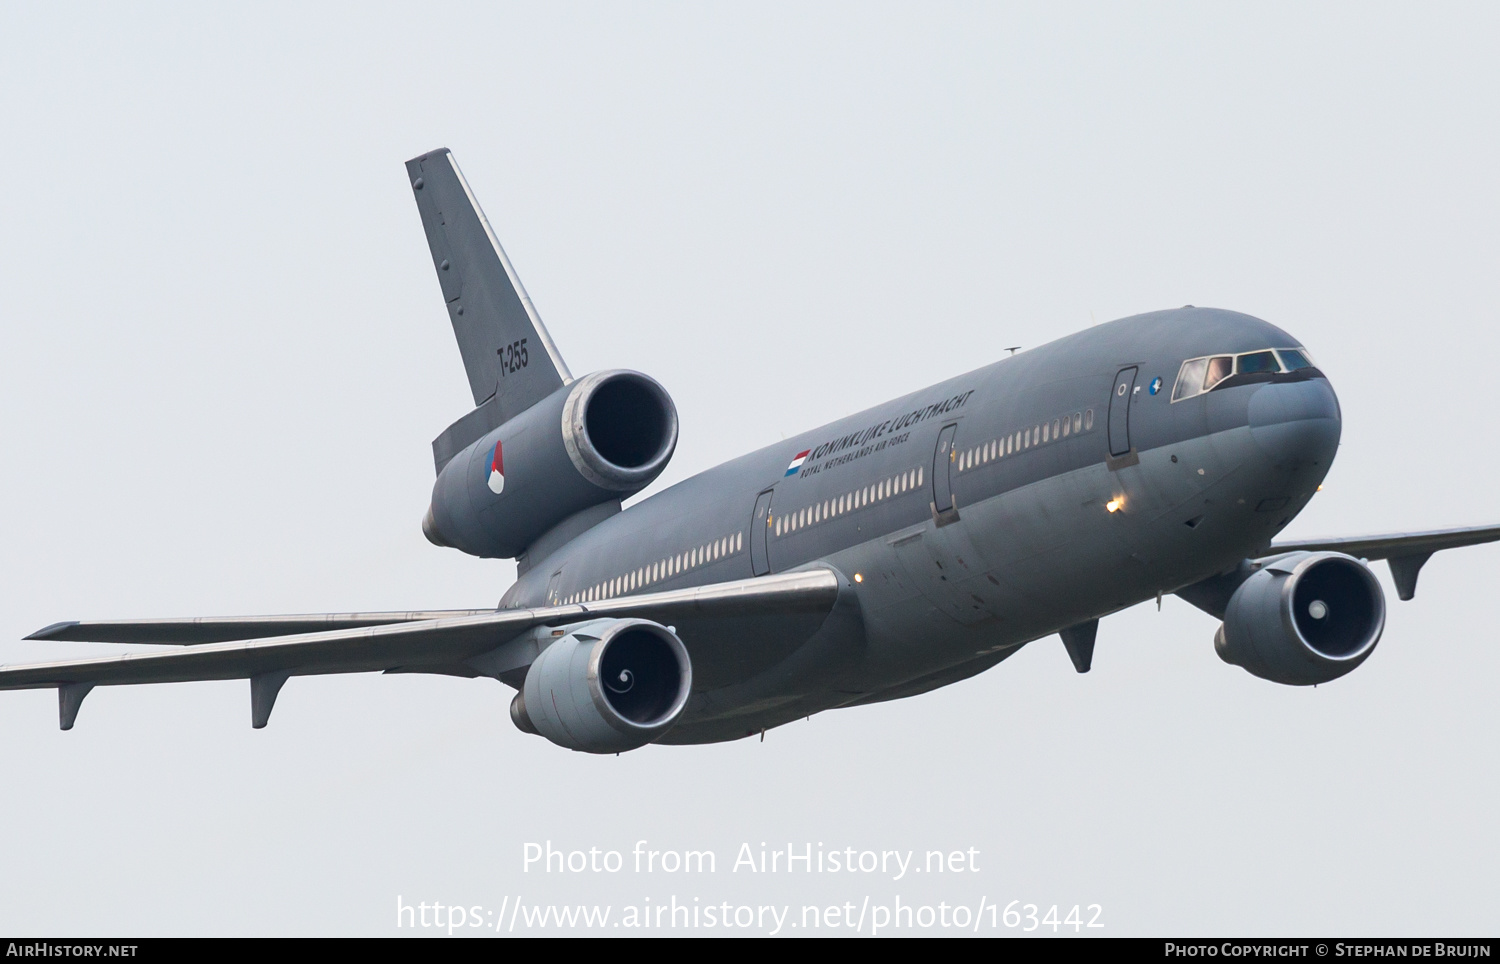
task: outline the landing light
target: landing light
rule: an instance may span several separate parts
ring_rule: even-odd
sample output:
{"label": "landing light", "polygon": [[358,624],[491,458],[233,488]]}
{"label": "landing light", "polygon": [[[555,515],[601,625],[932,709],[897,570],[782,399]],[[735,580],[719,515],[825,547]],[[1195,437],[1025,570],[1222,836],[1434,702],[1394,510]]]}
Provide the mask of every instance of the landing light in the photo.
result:
{"label": "landing light", "polygon": [[856,573],[854,576],[854,581],[857,583],[862,583],[863,579],[862,574]]}
{"label": "landing light", "polygon": [[1108,512],[1113,513],[1119,511],[1123,504],[1121,499],[1113,499],[1106,503],[1105,507]]}

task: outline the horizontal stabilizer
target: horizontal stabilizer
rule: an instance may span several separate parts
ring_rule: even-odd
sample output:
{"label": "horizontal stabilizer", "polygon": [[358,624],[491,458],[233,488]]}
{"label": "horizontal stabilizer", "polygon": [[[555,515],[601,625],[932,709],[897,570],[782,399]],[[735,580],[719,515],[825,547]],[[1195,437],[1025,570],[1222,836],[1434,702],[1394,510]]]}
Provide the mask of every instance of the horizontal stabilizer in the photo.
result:
{"label": "horizontal stabilizer", "polygon": [[[492,611],[255,639],[203,643],[178,650],[128,654],[115,657],[0,667],[0,690],[166,682],[389,671],[491,676],[483,667],[503,661],[481,659],[536,626],[560,625],[603,617],[641,617],[676,626],[695,663],[694,679],[708,686],[725,683],[783,657],[818,630],[839,595],[840,578],[830,570],[818,569],[687,589],[622,597],[599,603],[520,610]],[[44,638],[61,639],[69,626],[129,626],[124,623],[61,624]],[[503,663],[508,669],[525,668],[530,658]],[[706,672],[701,677],[696,668],[701,655]],[[269,695],[262,700],[269,715]]]}

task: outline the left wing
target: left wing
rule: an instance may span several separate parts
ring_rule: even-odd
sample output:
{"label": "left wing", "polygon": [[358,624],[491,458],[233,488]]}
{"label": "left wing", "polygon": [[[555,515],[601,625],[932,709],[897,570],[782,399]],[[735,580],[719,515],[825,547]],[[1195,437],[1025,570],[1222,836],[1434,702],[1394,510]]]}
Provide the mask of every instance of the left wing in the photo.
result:
{"label": "left wing", "polygon": [[323,631],[362,628],[399,623],[421,622],[495,613],[494,609],[457,610],[230,617],[192,617],[186,618],[106,621],[70,621],[54,623],[24,638],[31,640],[190,645],[313,633]]}
{"label": "left wing", "polygon": [[1372,536],[1288,541],[1271,544],[1269,555],[1295,551],[1334,551],[1371,560],[1387,560],[1401,600],[1413,599],[1418,572],[1435,551],[1485,543],[1500,540],[1500,524],[1410,533],[1400,533]]}
{"label": "left wing", "polygon": [[[687,589],[622,597],[599,603],[454,615],[252,639],[202,643],[174,650],[0,668],[0,689],[58,688],[62,729],[70,729],[82,700],[94,686],[246,678],[251,679],[253,726],[264,727],[280,687],[290,676],[384,671],[495,677],[525,669],[549,641],[564,632],[549,628],[596,618],[636,617],[674,624],[695,665],[695,688],[713,689],[778,662],[814,634],[833,609],[844,580],[830,569],[816,569]],[[42,638],[67,638],[51,627],[35,635]]]}

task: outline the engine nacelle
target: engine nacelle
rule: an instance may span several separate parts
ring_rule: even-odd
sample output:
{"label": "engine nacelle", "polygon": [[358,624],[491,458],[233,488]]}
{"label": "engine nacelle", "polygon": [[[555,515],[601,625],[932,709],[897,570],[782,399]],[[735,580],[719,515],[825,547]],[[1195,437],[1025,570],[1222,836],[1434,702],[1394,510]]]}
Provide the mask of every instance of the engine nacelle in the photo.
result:
{"label": "engine nacelle", "polygon": [[585,509],[624,498],[648,486],[668,464],[679,436],[676,407],[662,385],[639,372],[615,370],[593,373],[563,388],[496,428],[454,456],[439,474],[423,528],[430,541],[482,557],[518,557],[534,540],[565,519]]}
{"label": "engine nacelle", "polygon": [[562,747],[585,752],[614,753],[641,747],[667,731],[681,715],[691,689],[691,665],[686,649],[675,633],[657,623],[641,619],[601,619],[571,627],[568,633],[543,650],[529,668],[522,689],[511,703],[511,716],[518,729],[543,736]]}
{"label": "engine nacelle", "polygon": [[1268,563],[1242,583],[1229,600],[1223,622],[1215,637],[1215,648],[1222,659],[1264,679],[1290,685],[1320,684],[1343,676],[1361,664],[1374,649],[1384,628],[1385,604],[1382,588],[1368,568],[1353,557],[1333,552],[1293,553]]}

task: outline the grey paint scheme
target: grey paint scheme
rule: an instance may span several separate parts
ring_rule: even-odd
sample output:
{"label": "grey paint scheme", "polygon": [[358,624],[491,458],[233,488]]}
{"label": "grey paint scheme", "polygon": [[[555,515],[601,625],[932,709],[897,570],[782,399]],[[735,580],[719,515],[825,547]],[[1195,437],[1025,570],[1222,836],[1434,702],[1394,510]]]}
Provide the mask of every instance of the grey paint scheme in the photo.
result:
{"label": "grey paint scheme", "polygon": [[[467,445],[572,381],[569,371],[450,152],[440,148],[405,163],[444,300],[464,362],[476,408],[433,441],[436,470]],[[515,370],[504,364],[507,350],[525,340],[528,360],[534,356],[537,362]]]}
{"label": "grey paint scheme", "polygon": [[[640,617],[673,624],[692,655],[694,693],[679,723],[656,742],[705,743],[759,732],[828,708],[914,696],[1000,663],[1026,642],[1063,632],[1079,671],[1087,670],[1098,618],[1166,592],[1212,606],[1263,559],[1295,548],[1342,549],[1390,559],[1404,598],[1432,550],[1500,539],[1500,526],[1277,546],[1271,540],[1308,503],[1335,457],[1341,413],[1330,382],[1319,371],[1270,380],[1234,382],[1174,404],[1170,389],[1183,359],[1295,345],[1298,340],[1267,322],[1226,310],[1184,307],[1104,323],[719,465],[624,510],[588,509],[530,543],[522,574],[490,615],[390,614],[391,623],[370,627],[367,614],[209,622],[197,637],[205,646],[115,659],[0,668],[0,688],[58,686],[64,723],[92,684],[250,677],[260,725],[285,675],[382,670],[492,676],[518,687],[529,663],[566,626],[603,616]],[[59,624],[38,637],[195,642],[186,622]],[[600,602],[576,600],[589,588],[707,545],[735,550]],[[777,535],[776,522],[920,470],[922,484]],[[1049,440],[961,469],[974,447],[1047,424]],[[1064,416],[1092,412],[1092,428],[1051,439],[1050,424]],[[772,575],[755,577],[751,557],[759,535]],[[771,512],[762,530],[751,525],[757,499],[770,492]],[[829,442],[869,434],[868,442],[825,453]],[[787,465],[804,449],[816,454],[790,474]],[[935,461],[950,426],[953,455]],[[255,632],[261,638],[223,641],[223,632]]]}
{"label": "grey paint scheme", "polygon": [[[1326,378],[1241,385],[1172,404],[1169,387],[1185,357],[1297,345],[1296,339],[1261,320],[1222,310],[1183,307],[1101,325],[873,408],[706,471],[607,519],[533,566],[503,597],[502,607],[543,605],[549,590],[561,597],[728,533],[742,532],[748,547],[755,496],[770,488],[774,520],[920,466],[922,486],[778,537],[767,539],[772,571],[828,566],[847,577],[860,615],[843,646],[848,653],[757,695],[750,712],[695,705],[664,742],[734,738],[838,705],[913,695],[989,668],[1028,642],[1229,570],[1264,549],[1316,491],[1337,449],[1340,421],[1337,400]],[[949,475],[958,518],[945,526],[935,519],[933,465],[940,432],[954,424],[957,452],[1039,424],[1093,410],[1093,428]],[[796,453],[965,395],[963,405],[915,424],[904,441],[827,468],[854,447],[785,475]],[[1131,457],[1110,460],[1106,417],[1116,373],[1131,366],[1140,369],[1128,406]],[[743,551],[661,581],[664,588],[750,577],[750,554]],[[1165,387],[1153,397],[1147,387],[1158,376]],[[1124,507],[1111,514],[1105,505],[1118,497]],[[909,433],[889,431],[877,442]]]}

